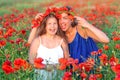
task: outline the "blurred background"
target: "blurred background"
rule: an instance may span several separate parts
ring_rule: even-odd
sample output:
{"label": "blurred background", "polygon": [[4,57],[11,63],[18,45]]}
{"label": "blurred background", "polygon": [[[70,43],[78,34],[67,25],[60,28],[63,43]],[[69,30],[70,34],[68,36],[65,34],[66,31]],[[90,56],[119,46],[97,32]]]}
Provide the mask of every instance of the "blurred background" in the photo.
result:
{"label": "blurred background", "polygon": [[113,7],[117,6],[117,9],[120,10],[120,5],[119,7],[120,0],[0,0],[0,15],[2,15],[6,13],[12,13],[13,8],[14,9],[22,11],[23,9],[28,8],[33,8],[38,10],[41,11],[46,7],[50,7],[54,6],[55,7],[64,6],[68,5],[73,7],[77,12],[82,13],[78,11],[89,10],[93,8],[94,8],[99,5],[104,6],[108,6]]}

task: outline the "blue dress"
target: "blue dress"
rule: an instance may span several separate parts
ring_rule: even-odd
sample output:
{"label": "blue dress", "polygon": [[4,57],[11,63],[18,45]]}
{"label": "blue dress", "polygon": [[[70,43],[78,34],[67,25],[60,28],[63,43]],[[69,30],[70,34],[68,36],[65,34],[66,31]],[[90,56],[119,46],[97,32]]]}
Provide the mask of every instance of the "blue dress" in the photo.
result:
{"label": "blue dress", "polygon": [[97,45],[96,44],[93,40],[93,39],[89,37],[86,39],[80,36],[81,35],[77,32],[73,41],[72,42],[68,44],[69,48],[70,56],[75,59],[78,59],[80,64],[82,62],[83,62],[87,60],[87,58],[91,56],[91,52],[93,51],[97,51],[98,49]]}

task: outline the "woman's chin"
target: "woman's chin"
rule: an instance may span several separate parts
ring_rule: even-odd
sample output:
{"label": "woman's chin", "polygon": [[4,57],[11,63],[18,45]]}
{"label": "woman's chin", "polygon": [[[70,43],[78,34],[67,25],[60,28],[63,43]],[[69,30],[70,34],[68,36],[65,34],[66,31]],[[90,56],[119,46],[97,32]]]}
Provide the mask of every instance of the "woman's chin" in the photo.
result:
{"label": "woman's chin", "polygon": [[62,31],[66,31],[66,28],[61,28]]}

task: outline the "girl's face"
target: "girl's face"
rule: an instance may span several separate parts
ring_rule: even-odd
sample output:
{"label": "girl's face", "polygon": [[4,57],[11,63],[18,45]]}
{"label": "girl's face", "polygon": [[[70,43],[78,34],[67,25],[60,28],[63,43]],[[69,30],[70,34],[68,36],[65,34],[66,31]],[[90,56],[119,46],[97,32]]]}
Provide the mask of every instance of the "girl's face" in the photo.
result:
{"label": "girl's face", "polygon": [[58,27],[57,19],[53,17],[50,18],[49,17],[46,23],[46,33],[50,35],[55,35],[57,33]]}
{"label": "girl's face", "polygon": [[70,28],[68,27],[71,27],[71,23],[72,21],[69,17],[67,13],[63,13],[62,12],[61,17],[59,20],[60,28],[63,30],[61,31],[66,31]]}

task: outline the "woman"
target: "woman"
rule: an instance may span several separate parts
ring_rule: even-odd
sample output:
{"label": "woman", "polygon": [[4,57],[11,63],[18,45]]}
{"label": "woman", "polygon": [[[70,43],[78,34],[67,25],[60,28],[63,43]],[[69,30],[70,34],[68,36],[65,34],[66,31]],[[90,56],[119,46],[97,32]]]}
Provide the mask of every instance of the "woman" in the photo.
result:
{"label": "woman", "polygon": [[[95,42],[93,41],[96,40],[98,42],[104,43],[108,43],[109,42],[109,38],[107,37],[105,33],[95,27],[87,22],[85,19],[80,17],[74,16],[71,14],[72,9],[69,7],[63,7],[63,9],[58,9],[60,10],[64,10],[62,11],[61,12],[61,18],[59,20],[60,27],[62,30],[63,32],[64,30],[66,37],[67,35],[67,40],[69,44],[68,43],[69,48],[70,56],[75,59],[78,59],[79,61],[79,63],[86,61],[87,58],[90,57],[92,51],[97,51],[98,49]],[[32,38],[34,38],[34,33],[36,32],[36,28],[33,28],[29,38],[28,41],[29,42],[31,42]],[[72,15],[75,18],[71,18]]]}
{"label": "woman", "polygon": [[[62,16],[60,20],[59,18],[59,23],[61,28],[65,33],[66,37],[67,35],[69,46],[69,50],[71,57],[75,59],[79,59],[79,62],[83,62],[86,61],[87,58],[90,57],[91,52],[93,51],[97,51],[98,49],[95,42],[94,43],[93,39],[99,42],[104,43],[108,43],[109,41],[108,37],[104,34],[106,33],[104,33],[92,25],[87,22],[84,18],[82,18],[75,16],[75,19],[72,19],[68,17],[72,15],[69,12],[71,9],[70,7],[67,7],[68,12],[67,12],[68,13],[64,12],[60,15]],[[72,25],[73,24],[75,25]]]}

